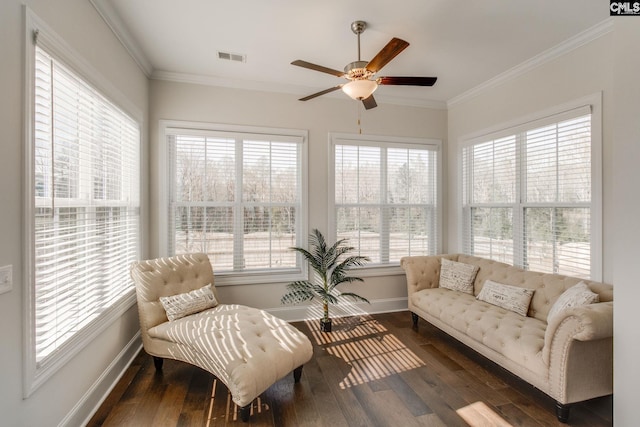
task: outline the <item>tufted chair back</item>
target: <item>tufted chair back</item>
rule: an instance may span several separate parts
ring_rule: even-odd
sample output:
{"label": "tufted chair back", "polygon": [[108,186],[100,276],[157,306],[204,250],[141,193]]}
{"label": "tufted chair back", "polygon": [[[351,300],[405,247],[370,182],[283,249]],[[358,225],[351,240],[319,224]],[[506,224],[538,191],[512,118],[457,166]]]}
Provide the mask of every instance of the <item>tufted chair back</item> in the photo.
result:
{"label": "tufted chair back", "polygon": [[214,295],[219,300],[214,283],[214,274],[208,256],[202,253],[193,253],[149,260],[137,261],[131,264],[130,273],[136,287],[136,292],[143,343],[146,347],[149,342],[148,330],[160,324],[168,321],[165,311],[159,300],[160,297],[174,295],[191,291],[202,287],[211,284]]}

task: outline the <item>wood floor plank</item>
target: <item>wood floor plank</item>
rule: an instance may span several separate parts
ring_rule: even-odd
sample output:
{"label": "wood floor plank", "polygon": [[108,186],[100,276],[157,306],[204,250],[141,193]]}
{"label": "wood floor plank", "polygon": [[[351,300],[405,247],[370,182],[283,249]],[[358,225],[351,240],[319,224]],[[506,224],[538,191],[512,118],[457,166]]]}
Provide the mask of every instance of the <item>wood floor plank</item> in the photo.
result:
{"label": "wood floor plank", "polygon": [[404,372],[400,374],[403,379],[429,406],[446,425],[452,427],[458,426],[467,427],[467,424],[459,417],[455,411],[457,407],[466,405],[465,401],[458,400],[455,402],[449,402],[445,394],[441,392],[441,387],[437,379],[427,374],[422,369],[415,372]]}
{"label": "wood floor plank", "polygon": [[400,399],[409,412],[415,417],[417,417],[428,414],[433,413],[433,411],[428,405],[404,380],[400,375],[396,374],[388,377],[386,381],[390,388]]}
{"label": "wood floor plank", "polygon": [[498,413],[502,419],[503,419],[507,422],[512,426],[533,427],[540,427],[544,426],[528,415],[521,409],[515,405],[511,403],[497,407]]}
{"label": "wood floor plank", "polygon": [[122,397],[126,390],[130,387],[142,365],[142,361],[144,356],[141,352],[134,360],[130,367],[124,373],[118,382],[107,397],[102,403],[100,407],[87,424],[87,427],[91,427],[104,425],[107,418],[110,414],[111,410],[110,408],[115,407]]}
{"label": "wood floor plank", "polygon": [[306,379],[313,400],[315,404],[315,409],[321,416],[322,425],[328,426],[344,427],[349,425],[343,412],[341,411],[336,398],[324,376],[318,362],[318,358],[314,358],[305,365],[303,369],[303,375]]}
{"label": "wood floor plank", "polygon": [[432,414],[428,414],[420,416],[416,418],[420,426],[427,427],[448,427],[440,418],[437,414],[433,413]]}
{"label": "wood floor plank", "polygon": [[194,372],[189,383],[187,394],[184,401],[181,413],[179,417],[177,425],[183,427],[199,425],[204,426],[206,423],[210,403],[212,386],[214,379],[213,375],[196,367],[192,367]]}
{"label": "wood floor plank", "polygon": [[324,377],[328,384],[342,413],[349,426],[363,426],[370,425],[370,421],[365,411],[354,394],[352,389],[341,385],[345,376],[343,372],[350,370],[350,367],[343,361],[336,357],[330,356],[324,356],[317,360]]}
{"label": "wood floor plank", "polygon": [[483,382],[472,372],[466,370],[459,371],[455,373],[455,377],[451,380],[460,387],[465,387],[470,390],[472,390],[477,394],[481,396],[483,400],[494,406],[497,406],[511,402],[509,398],[502,393]]}

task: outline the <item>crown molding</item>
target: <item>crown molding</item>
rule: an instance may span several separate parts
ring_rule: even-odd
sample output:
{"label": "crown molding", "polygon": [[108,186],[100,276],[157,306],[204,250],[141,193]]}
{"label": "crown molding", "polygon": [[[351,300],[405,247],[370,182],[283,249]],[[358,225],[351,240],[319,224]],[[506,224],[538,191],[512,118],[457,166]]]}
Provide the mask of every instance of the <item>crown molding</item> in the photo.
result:
{"label": "crown molding", "polygon": [[610,17],[588,29],[545,51],[514,67],[465,92],[447,101],[447,108],[468,100],[480,94],[485,91],[500,85],[508,81],[516,78],[544,64],[560,57],[607,34],[613,30],[613,19]]}
{"label": "crown molding", "polygon": [[139,45],[131,35],[126,26],[111,4],[109,0],[89,0],[93,6],[121,43],[126,49],[142,71],[149,78],[153,72],[153,67],[151,63],[143,52]]}
{"label": "crown molding", "polygon": [[[310,90],[306,87],[290,84],[286,84],[271,82],[264,82],[225,78],[196,74],[182,73],[158,70],[154,70],[150,77],[151,79],[218,87],[229,88],[246,90],[293,94],[297,96],[302,96],[307,95]],[[379,104],[391,104],[395,105],[446,110],[447,106],[445,102],[425,99],[387,96],[376,94],[376,99]],[[327,97],[342,98],[340,92],[335,92],[337,93],[324,95]]]}

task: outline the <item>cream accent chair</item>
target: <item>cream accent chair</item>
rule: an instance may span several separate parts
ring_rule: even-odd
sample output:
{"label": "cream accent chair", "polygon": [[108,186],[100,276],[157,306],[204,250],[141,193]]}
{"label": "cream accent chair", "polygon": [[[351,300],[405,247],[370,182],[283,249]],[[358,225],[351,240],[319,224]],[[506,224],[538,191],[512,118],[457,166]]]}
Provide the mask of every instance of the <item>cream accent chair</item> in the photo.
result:
{"label": "cream accent chair", "polygon": [[156,369],[161,371],[163,358],[175,359],[195,365],[213,374],[228,387],[234,401],[240,409],[240,418],[246,422],[249,418],[252,401],[273,384],[293,370],[296,384],[301,379],[302,365],[312,358],[312,345],[304,334],[284,321],[262,310],[234,304],[220,304],[215,307],[169,322],[159,298],[188,292],[211,284],[215,297],[219,301],[214,282],[212,267],[206,254],[197,253],[172,257],[134,262],[130,270],[136,289],[142,339],[145,351],[153,357]]}

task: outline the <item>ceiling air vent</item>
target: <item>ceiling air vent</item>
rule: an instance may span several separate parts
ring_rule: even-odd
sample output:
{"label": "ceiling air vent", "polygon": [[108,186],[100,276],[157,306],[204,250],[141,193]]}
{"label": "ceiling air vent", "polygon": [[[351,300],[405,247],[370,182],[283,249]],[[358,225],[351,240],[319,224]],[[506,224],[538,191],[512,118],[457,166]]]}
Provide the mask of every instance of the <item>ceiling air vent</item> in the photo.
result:
{"label": "ceiling air vent", "polygon": [[218,58],[222,60],[226,60],[238,62],[246,62],[246,55],[234,53],[218,51]]}

